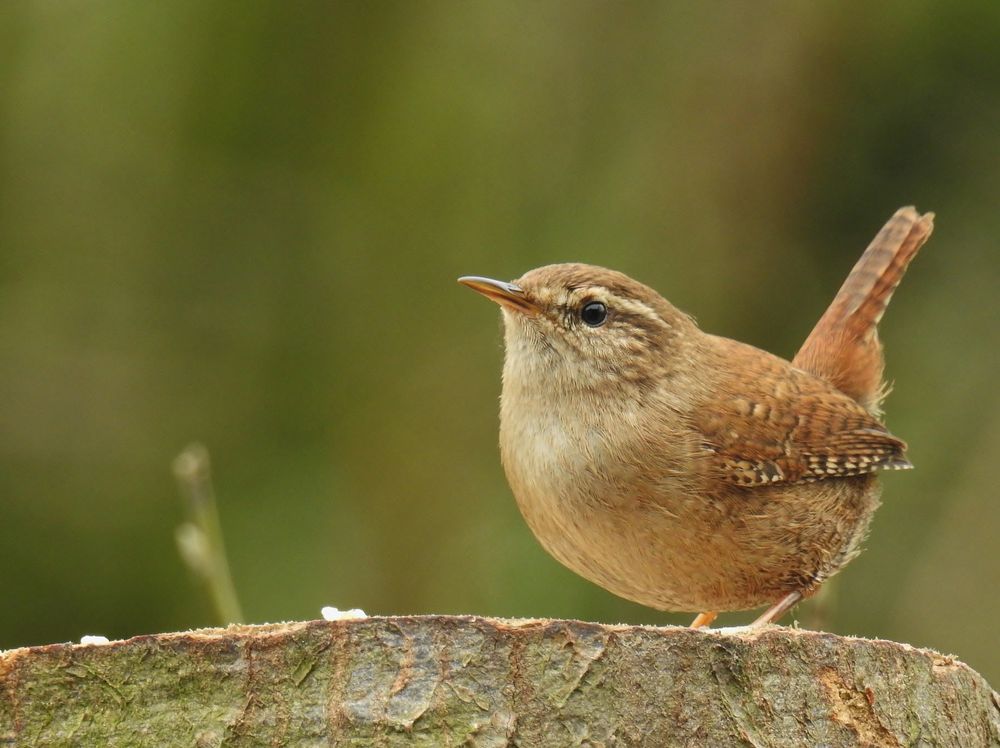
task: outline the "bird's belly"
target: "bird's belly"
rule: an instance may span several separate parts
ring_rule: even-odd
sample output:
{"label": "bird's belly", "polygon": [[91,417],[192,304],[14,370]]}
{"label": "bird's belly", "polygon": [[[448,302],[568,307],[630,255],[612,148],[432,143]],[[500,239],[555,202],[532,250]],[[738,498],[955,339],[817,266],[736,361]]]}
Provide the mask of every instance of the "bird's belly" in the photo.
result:
{"label": "bird's belly", "polygon": [[878,501],[878,485],[869,478],[828,481],[799,486],[746,489],[718,486],[687,472],[682,480],[669,471],[637,471],[627,459],[609,460],[605,453],[598,458],[557,428],[506,443],[503,466],[522,514],[544,548],[568,568],[619,596],[662,610],[740,610],[771,603],[791,590],[809,590],[854,556]]}
{"label": "bird's belly", "polygon": [[684,565],[691,554],[685,552],[693,541],[690,522],[682,521],[686,493],[671,475],[645,475],[624,456],[611,455],[594,434],[566,432],[551,413],[534,421],[535,428],[502,434],[503,463],[513,494],[529,527],[545,549],[568,568],[619,596],[661,609],[688,609],[683,589],[692,574]]}

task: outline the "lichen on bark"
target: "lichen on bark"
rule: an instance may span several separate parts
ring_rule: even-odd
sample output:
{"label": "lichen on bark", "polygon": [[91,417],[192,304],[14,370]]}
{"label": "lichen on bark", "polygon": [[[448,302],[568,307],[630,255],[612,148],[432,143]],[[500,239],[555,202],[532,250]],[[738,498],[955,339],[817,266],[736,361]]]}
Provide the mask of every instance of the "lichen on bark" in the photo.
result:
{"label": "lichen on bark", "polygon": [[427,616],[245,626],[138,637],[105,645],[53,645],[0,652],[0,745],[91,746],[533,746],[813,746],[1000,746],[1000,700],[979,674],[951,657],[901,644],[774,627],[762,630],[698,631],[682,628],[614,626],[551,620],[508,621],[470,617]]}

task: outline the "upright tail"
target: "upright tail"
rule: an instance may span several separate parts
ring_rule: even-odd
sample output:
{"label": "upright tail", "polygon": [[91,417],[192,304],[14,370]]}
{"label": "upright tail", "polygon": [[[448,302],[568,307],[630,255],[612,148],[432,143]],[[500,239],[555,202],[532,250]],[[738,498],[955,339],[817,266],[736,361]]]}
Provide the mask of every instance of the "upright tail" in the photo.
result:
{"label": "upright tail", "polygon": [[840,390],[856,400],[872,413],[878,414],[881,400],[885,393],[883,381],[884,358],[876,327],[908,265],[933,230],[933,213],[919,214],[912,206],[898,209],[872,241],[850,273],[831,304],[814,328],[793,360],[793,364],[828,381]]}

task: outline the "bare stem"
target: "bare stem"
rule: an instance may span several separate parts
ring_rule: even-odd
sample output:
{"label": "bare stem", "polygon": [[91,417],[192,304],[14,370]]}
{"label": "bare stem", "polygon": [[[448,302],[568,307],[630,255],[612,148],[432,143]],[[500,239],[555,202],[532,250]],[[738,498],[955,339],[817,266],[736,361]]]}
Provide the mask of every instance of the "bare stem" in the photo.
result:
{"label": "bare stem", "polygon": [[196,443],[185,448],[173,462],[173,469],[189,520],[176,529],[176,538],[180,555],[192,571],[203,580],[207,587],[222,624],[243,622],[242,611],[229,568],[211,475],[209,452],[203,445]]}

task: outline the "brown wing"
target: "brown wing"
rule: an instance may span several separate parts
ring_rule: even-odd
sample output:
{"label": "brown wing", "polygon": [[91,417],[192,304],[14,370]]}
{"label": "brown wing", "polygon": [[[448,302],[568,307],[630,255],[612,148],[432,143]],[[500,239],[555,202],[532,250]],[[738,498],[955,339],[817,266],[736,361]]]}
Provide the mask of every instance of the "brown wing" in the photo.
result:
{"label": "brown wing", "polygon": [[720,479],[743,486],[787,484],[866,474],[882,469],[905,469],[913,466],[904,458],[906,444],[889,433],[883,425],[859,404],[827,383],[763,351],[724,339],[718,339],[725,359],[719,370],[739,372],[739,387],[726,387],[726,376],[721,374],[717,395],[697,409],[693,424],[701,431],[704,446],[711,452],[713,467]]}

